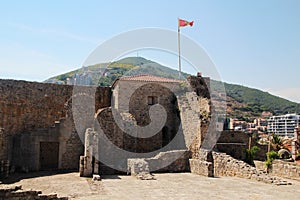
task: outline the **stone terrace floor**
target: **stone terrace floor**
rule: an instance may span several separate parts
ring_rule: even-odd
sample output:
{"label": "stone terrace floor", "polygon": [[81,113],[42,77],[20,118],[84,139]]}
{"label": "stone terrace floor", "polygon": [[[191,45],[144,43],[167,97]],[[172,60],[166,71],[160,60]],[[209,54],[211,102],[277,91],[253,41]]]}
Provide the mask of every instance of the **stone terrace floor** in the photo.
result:
{"label": "stone terrace floor", "polygon": [[79,173],[53,174],[46,172],[40,172],[23,175],[15,175],[4,182],[8,183],[1,186],[8,185],[22,185],[23,189],[41,190],[45,194],[56,193],[60,196],[68,196],[72,199],[90,200],[123,199],[145,199],[186,199],[190,200],[197,199],[220,199],[224,200],[243,199],[257,199],[262,200],[287,199],[291,200],[296,199],[300,199],[300,181],[291,181],[293,185],[278,186],[259,182],[252,180],[230,177],[209,178],[189,173],[177,173],[155,174],[156,180],[139,180],[130,176],[103,176],[101,181],[92,182],[90,178],[83,178],[79,177]]}

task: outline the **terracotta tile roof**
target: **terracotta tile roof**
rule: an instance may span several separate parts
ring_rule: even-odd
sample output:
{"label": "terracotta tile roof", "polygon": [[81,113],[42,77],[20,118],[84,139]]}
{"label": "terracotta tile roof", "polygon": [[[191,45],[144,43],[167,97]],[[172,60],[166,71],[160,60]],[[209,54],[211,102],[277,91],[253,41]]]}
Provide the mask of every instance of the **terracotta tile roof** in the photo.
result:
{"label": "terracotta tile roof", "polygon": [[124,76],[119,79],[119,80],[126,81],[133,81],[150,82],[157,82],[174,83],[181,83],[182,81],[182,80],[166,78],[152,75],[144,74],[142,75],[125,76]]}

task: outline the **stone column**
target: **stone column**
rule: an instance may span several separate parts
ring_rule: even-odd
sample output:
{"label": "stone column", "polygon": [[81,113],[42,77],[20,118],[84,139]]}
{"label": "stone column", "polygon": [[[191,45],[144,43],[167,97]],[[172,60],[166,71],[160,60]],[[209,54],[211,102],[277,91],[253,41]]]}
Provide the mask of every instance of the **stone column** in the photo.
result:
{"label": "stone column", "polygon": [[88,128],[85,133],[85,147],[84,156],[81,156],[80,159],[80,176],[89,177],[91,177],[93,174],[94,173],[98,174],[99,172],[98,150],[98,134],[90,128]]}

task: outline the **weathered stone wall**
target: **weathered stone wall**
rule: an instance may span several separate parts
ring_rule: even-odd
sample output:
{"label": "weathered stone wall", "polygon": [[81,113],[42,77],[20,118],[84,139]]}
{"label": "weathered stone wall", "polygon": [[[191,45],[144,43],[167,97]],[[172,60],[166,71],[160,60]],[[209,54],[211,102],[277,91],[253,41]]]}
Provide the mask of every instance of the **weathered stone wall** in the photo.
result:
{"label": "weathered stone wall", "polygon": [[[146,152],[149,157],[155,156],[162,146],[164,142],[162,137],[159,133],[149,138],[142,138],[134,137],[122,131],[118,125],[115,121],[115,116],[114,116],[111,108],[105,108],[100,111],[97,119],[98,119],[101,130],[95,129],[100,133],[101,131],[104,135],[99,134],[100,138],[99,139],[99,160],[103,160],[103,158],[110,158],[108,162],[112,162],[109,167],[106,163],[100,163],[100,174],[108,174],[121,173],[116,170],[112,169],[118,166],[123,166],[124,172],[126,172],[128,158],[140,158],[144,156]],[[122,157],[118,159],[119,154],[124,152],[128,152]],[[175,145],[171,150],[175,150],[179,145]],[[119,153],[113,148],[115,148],[121,151]]]}
{"label": "weathered stone wall", "polygon": [[[219,151],[227,154],[230,155],[235,158],[241,160],[245,159],[245,154],[247,148],[248,150],[249,146],[249,137],[246,133],[239,131],[233,131],[225,130],[227,131],[222,131],[222,132],[218,140],[215,148]],[[253,138],[251,141],[251,147],[256,146],[260,148],[260,150],[256,152],[255,156],[254,154],[254,159],[263,161],[266,160],[266,154],[268,149],[268,145],[261,145],[257,143]]]}
{"label": "weathered stone wall", "polygon": [[281,160],[274,160],[272,164],[272,175],[273,175],[277,176],[291,179],[300,180],[300,164],[295,162],[288,162]]}
{"label": "weathered stone wall", "polygon": [[199,154],[199,158],[197,159],[189,159],[191,172],[197,174],[209,177],[214,177],[214,162],[212,152],[204,149],[200,149]]}
{"label": "weathered stone wall", "polygon": [[210,84],[210,79],[201,77],[189,76],[187,81],[191,90],[190,92],[186,92],[185,94],[180,96],[178,99],[179,108],[181,112],[180,113],[185,139],[189,145],[188,148],[191,152],[191,157],[194,159],[198,159],[199,157],[200,148],[203,142],[209,127],[211,118],[211,102],[209,90]]}
{"label": "weathered stone wall", "polygon": [[270,175],[265,172],[258,170],[254,167],[240,160],[235,159],[232,157],[224,153],[213,152],[214,168],[214,172],[215,176],[235,176],[237,177],[251,179],[264,182],[266,183],[270,183],[278,185],[282,185],[291,184],[279,178]]}
{"label": "weathered stone wall", "polygon": [[[64,169],[77,169],[79,157],[83,151],[81,139],[84,132],[78,134],[75,128],[72,112],[72,102],[74,94],[74,90],[73,86],[21,81],[9,80],[0,80],[0,126],[1,130],[0,137],[0,143],[1,147],[0,154],[0,160],[10,160],[12,165],[18,164],[22,168],[25,163],[30,164],[24,167],[35,171],[39,169],[39,146],[40,142],[59,142],[59,149],[60,153],[59,162],[59,168]],[[91,100],[95,103],[95,111],[91,112],[91,117],[87,119],[82,113],[78,112],[76,117],[78,119],[82,118],[82,125],[89,127],[92,125],[85,122],[93,122],[93,116],[96,110],[102,107],[108,107],[111,103],[111,89],[107,87],[102,88],[82,87],[78,87],[78,96],[83,95],[95,97]],[[81,106],[85,106],[86,102],[82,102]],[[79,126],[80,130],[86,128]]]}
{"label": "weathered stone wall", "polygon": [[147,158],[131,158],[127,160],[127,173],[131,173],[131,175],[136,175],[141,173],[160,172],[186,172],[190,171],[189,162],[190,152],[186,150],[175,150],[171,151],[161,152],[160,153],[153,157]]}
{"label": "weathered stone wall", "polygon": [[[180,123],[180,119],[177,107],[177,101],[176,97],[170,89],[162,85],[155,83],[149,83],[138,88],[132,95],[130,99],[129,106],[129,113],[133,116],[136,121],[136,125],[144,127],[152,122],[149,114],[151,105],[148,104],[148,96],[157,97],[157,104],[161,105],[165,109],[167,116],[166,121],[164,125],[158,133],[154,136],[150,138],[138,138],[136,142],[140,145],[138,149],[132,149],[131,151],[139,153],[149,152],[160,149],[168,144],[174,137],[177,133],[179,129]],[[178,147],[179,149],[184,147]],[[154,116],[157,118],[158,116]]]}
{"label": "weathered stone wall", "polygon": [[64,105],[71,96],[72,94],[72,87],[59,85],[47,84],[31,82],[8,80],[0,80],[0,98],[1,116],[0,127],[2,127],[6,133],[19,133],[31,131],[40,128],[45,128],[53,124],[57,120],[65,116],[66,112]]}
{"label": "weathered stone wall", "polygon": [[210,112],[209,107],[209,99],[204,98],[199,96],[194,92],[188,92],[184,95],[178,97],[178,105],[180,112],[181,121],[182,127],[184,134],[185,141],[189,150],[192,152],[192,158],[198,158],[201,144],[204,138],[205,133],[207,130],[209,124],[209,120],[208,116]]}
{"label": "weathered stone wall", "polygon": [[191,172],[192,173],[208,177],[212,177],[214,176],[213,173],[214,173],[213,164],[212,162],[205,161],[198,159],[190,159],[189,161]]}
{"label": "weathered stone wall", "polygon": [[[148,152],[160,149],[168,144],[172,140],[179,130],[180,122],[179,112],[177,108],[177,100],[174,91],[179,85],[179,83],[169,83],[133,81],[124,81],[120,80],[114,90],[114,106],[113,106],[120,115],[131,115],[136,123],[131,126],[135,126],[134,129],[138,129],[137,127],[141,127],[136,134],[140,134],[140,137],[135,141],[127,133],[124,137],[128,138],[128,142],[133,141],[135,142],[134,144],[125,143],[130,151],[140,153]],[[160,116],[166,112],[166,119],[165,124],[155,125],[155,128],[158,128],[156,135],[150,138],[141,138],[152,129],[146,129],[153,124],[155,120],[161,117],[161,122],[165,118]],[[156,106],[158,105],[162,106],[163,111],[156,116],[155,119],[150,120],[150,110],[152,106]],[[153,102],[149,102],[149,98],[153,97]],[[139,148],[134,147],[137,141]],[[182,146],[177,148],[183,148]]]}

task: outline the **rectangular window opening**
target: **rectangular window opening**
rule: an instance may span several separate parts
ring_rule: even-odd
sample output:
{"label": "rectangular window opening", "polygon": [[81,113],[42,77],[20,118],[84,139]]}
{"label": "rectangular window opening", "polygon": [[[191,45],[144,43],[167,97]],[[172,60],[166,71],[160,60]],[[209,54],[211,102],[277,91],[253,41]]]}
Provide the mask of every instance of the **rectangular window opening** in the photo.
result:
{"label": "rectangular window opening", "polygon": [[148,105],[153,105],[158,103],[158,97],[156,96],[148,96]]}

